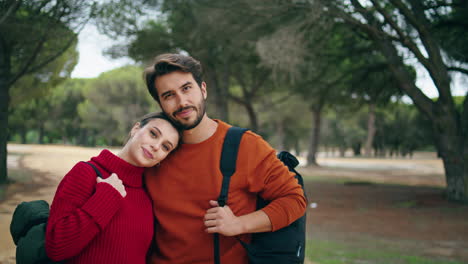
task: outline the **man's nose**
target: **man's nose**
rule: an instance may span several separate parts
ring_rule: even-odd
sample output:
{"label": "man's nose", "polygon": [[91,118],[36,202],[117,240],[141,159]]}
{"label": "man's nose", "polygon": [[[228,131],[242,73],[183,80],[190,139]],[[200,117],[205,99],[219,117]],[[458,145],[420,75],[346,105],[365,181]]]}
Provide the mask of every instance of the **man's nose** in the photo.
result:
{"label": "man's nose", "polygon": [[188,104],[187,96],[183,94],[178,94],[177,96],[178,104],[180,108],[187,106]]}

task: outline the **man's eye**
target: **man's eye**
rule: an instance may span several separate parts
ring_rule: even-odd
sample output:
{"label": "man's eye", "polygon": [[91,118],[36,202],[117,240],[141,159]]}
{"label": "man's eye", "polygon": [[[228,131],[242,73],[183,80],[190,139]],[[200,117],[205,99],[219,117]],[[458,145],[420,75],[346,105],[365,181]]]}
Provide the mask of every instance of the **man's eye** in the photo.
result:
{"label": "man's eye", "polygon": [[184,88],[183,86],[183,91],[186,91],[190,89],[192,87],[190,86],[185,86]]}
{"label": "man's eye", "polygon": [[170,99],[168,98],[172,97],[173,94],[167,94],[162,97],[165,99]]}

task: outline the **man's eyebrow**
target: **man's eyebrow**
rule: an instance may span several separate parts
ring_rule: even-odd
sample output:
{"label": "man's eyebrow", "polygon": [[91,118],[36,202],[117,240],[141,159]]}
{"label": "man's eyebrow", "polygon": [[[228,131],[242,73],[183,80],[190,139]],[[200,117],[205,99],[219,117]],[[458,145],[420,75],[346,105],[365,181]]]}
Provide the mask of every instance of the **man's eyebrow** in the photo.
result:
{"label": "man's eyebrow", "polygon": [[191,84],[191,81],[187,81],[187,82],[180,86],[180,88],[184,87]]}
{"label": "man's eyebrow", "polygon": [[[178,88],[182,88],[188,85],[189,85],[193,83],[190,81],[185,82],[183,85],[182,85]],[[171,93],[173,91],[169,90],[171,91],[167,91],[161,94],[160,96],[163,97],[166,95]]]}

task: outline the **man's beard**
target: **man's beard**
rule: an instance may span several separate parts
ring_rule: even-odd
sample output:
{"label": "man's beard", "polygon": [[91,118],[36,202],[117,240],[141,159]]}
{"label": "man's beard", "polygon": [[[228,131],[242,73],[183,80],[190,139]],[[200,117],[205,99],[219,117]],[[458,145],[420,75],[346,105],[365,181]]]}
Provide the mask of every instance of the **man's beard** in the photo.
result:
{"label": "man's beard", "polygon": [[[183,130],[189,130],[195,128],[201,122],[206,111],[206,104],[205,99],[202,99],[200,105],[199,103],[198,107],[193,106],[189,106],[181,108],[174,112],[170,115],[169,116],[173,122],[176,127]],[[177,114],[178,113],[188,109],[192,109],[197,113],[196,118],[194,122],[188,123],[184,123],[179,120],[176,118]]]}

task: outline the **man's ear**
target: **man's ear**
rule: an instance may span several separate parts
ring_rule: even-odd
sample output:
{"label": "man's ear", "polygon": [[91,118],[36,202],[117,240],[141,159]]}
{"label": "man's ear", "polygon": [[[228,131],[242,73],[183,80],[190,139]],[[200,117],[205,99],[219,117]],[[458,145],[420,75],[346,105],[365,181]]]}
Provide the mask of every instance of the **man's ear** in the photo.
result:
{"label": "man's ear", "polygon": [[201,88],[200,86],[203,96],[203,97],[206,101],[207,97],[207,93],[206,84],[207,83],[203,82],[201,84]]}

